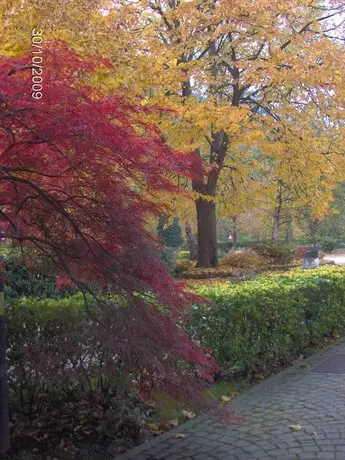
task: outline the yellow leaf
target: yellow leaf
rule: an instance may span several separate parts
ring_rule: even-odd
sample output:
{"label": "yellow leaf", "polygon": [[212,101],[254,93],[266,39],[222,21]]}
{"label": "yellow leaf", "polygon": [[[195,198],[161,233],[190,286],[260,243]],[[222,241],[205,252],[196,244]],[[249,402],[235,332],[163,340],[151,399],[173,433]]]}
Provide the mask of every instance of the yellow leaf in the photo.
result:
{"label": "yellow leaf", "polygon": [[146,422],[145,427],[148,429],[152,432],[160,431],[160,430],[157,424],[153,423],[147,423]]}
{"label": "yellow leaf", "polygon": [[183,409],[182,413],[186,418],[190,419],[195,417],[196,415],[195,413],[190,411],[184,410]]}
{"label": "yellow leaf", "polygon": [[295,431],[296,432],[301,430],[304,428],[299,424],[292,424],[294,425],[290,425],[289,427],[291,431]]}

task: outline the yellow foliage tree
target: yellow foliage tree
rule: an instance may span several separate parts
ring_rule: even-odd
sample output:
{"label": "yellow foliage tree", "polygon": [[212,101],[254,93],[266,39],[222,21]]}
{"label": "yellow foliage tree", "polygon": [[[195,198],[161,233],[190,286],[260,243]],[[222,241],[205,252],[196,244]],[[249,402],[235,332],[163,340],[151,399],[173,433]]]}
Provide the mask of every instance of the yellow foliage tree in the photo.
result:
{"label": "yellow foliage tree", "polygon": [[[197,214],[199,250],[198,266],[217,266],[216,221],[216,204],[219,199],[219,187],[222,177],[240,174],[246,183],[260,160],[253,152],[271,156],[273,177],[287,184],[289,188],[304,190],[296,196],[299,200],[308,201],[316,215],[324,215],[332,198],[330,191],[337,181],[343,177],[342,157],[344,76],[344,49],[341,39],[341,16],[344,12],[343,1],[320,2],[297,0],[278,1],[260,0],[255,1],[147,0],[140,1],[134,6],[140,19],[136,31],[142,38],[143,46],[138,49],[137,58],[145,62],[151,69],[145,70],[145,79],[150,74],[150,80],[145,92],[148,103],[169,105],[177,114],[161,121],[169,142],[182,149],[194,149],[197,158],[193,186]],[[240,203],[242,198],[232,190],[231,200]],[[269,193],[275,193],[272,185]]]}

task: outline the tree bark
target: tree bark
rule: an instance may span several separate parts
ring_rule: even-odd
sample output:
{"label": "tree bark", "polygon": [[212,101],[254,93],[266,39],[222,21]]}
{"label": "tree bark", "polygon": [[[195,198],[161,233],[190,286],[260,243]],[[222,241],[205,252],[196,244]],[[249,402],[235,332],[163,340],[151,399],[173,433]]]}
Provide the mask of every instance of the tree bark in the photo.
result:
{"label": "tree bark", "polygon": [[279,207],[276,207],[274,212],[273,221],[273,228],[272,237],[273,241],[278,241],[280,236],[280,211]]}
{"label": "tree bark", "polygon": [[286,240],[289,244],[290,243],[293,241],[293,229],[292,220],[290,217],[287,223]]}
{"label": "tree bark", "polygon": [[309,229],[311,240],[312,240],[313,248],[316,248],[317,244],[317,234],[319,222],[318,219],[311,219],[309,223]]}
{"label": "tree bark", "polygon": [[200,199],[196,200],[196,204],[198,227],[198,258],[197,267],[217,267],[218,265],[217,236],[216,227],[216,204],[213,202],[208,202]]}
{"label": "tree bark", "polygon": [[237,218],[235,215],[232,219],[233,225],[233,229],[231,233],[232,233],[233,240],[233,244],[236,245],[237,243],[238,236],[237,223]]}
{"label": "tree bark", "polygon": [[[213,131],[209,139],[207,139],[210,144],[210,150],[208,153],[208,162],[211,167],[209,171],[205,173],[202,163],[201,153],[200,149],[195,149],[196,159],[194,170],[195,177],[192,181],[193,191],[206,196],[206,201],[199,198],[195,201],[197,214],[198,230],[198,258],[197,267],[218,267],[216,220],[216,206],[214,200],[217,190],[217,186],[219,175],[223,167],[229,143],[229,135],[222,129],[218,131]],[[240,88],[240,69],[233,65],[231,72],[233,79],[233,93],[231,103],[232,106],[239,107],[241,97],[246,88]],[[190,78],[186,78],[182,85],[182,96],[185,98],[192,96],[192,88]],[[211,56],[217,56],[218,52],[216,41],[210,44],[208,51]],[[211,74],[216,82],[219,70],[217,63],[212,65]],[[217,97],[217,93],[218,89],[217,85],[210,84],[209,90],[211,95]],[[181,62],[186,62],[184,54],[181,58]]]}
{"label": "tree bark", "polygon": [[273,220],[273,226],[272,237],[273,241],[278,241],[280,236],[281,213],[283,200],[282,197],[282,181],[278,179],[278,186],[277,199],[276,206],[274,211]]}
{"label": "tree bark", "polygon": [[194,166],[194,171],[195,177],[192,183],[193,191],[206,196],[205,200],[198,198],[196,201],[196,207],[198,227],[198,258],[197,267],[218,267],[216,219],[216,205],[214,200],[216,195],[218,179],[226,154],[229,141],[228,135],[222,130],[212,134],[212,140],[210,152],[210,164],[214,167],[204,176],[201,158],[200,151],[196,150],[196,162]]}

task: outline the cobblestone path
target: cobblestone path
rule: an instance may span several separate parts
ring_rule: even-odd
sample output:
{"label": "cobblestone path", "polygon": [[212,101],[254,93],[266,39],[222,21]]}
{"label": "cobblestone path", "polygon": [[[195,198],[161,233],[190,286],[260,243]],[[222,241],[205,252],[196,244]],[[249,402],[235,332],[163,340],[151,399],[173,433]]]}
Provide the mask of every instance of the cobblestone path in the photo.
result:
{"label": "cobblestone path", "polygon": [[[336,345],[316,353],[303,362],[306,367],[295,365],[244,392],[229,404],[231,411],[242,418],[242,423],[234,422],[227,425],[205,415],[196,418],[116,458],[116,460],[157,460],[161,459],[178,460],[188,459],[197,460],[208,460],[217,459],[222,460],[311,459],[336,459],[345,460],[345,366],[341,365],[342,357],[345,362],[345,340]],[[333,359],[338,361],[338,369],[317,370],[320,365],[330,364]],[[301,425],[302,429],[294,432],[289,428],[293,424]],[[177,440],[172,437],[174,433],[183,433],[185,437]]]}

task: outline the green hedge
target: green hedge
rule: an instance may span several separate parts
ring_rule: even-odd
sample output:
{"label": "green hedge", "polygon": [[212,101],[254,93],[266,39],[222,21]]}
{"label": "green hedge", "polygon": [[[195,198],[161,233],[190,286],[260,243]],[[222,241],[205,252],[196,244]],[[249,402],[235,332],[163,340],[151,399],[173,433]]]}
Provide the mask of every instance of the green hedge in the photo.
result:
{"label": "green hedge", "polygon": [[69,296],[77,291],[76,287],[72,286],[66,287],[59,289],[56,286],[56,277],[51,276],[47,276],[29,269],[24,266],[14,262],[9,256],[5,255],[3,258],[5,263],[5,294],[6,298],[15,298],[24,296],[38,298],[61,298]]}
{"label": "green hedge", "polygon": [[15,410],[30,412],[35,405],[39,405],[42,398],[58,401],[66,401],[72,396],[77,397],[99,391],[107,393],[110,388],[116,388],[116,392],[123,390],[117,380],[122,370],[106,364],[112,362],[114,354],[103,332],[104,328],[102,315],[91,305],[87,310],[81,293],[62,299],[42,299],[26,298],[8,299],[6,303],[9,382],[11,405]]}
{"label": "green hedge", "polygon": [[[8,299],[6,303],[7,322],[9,391],[11,412],[16,422],[14,436],[20,440],[19,447],[26,430],[37,429],[38,437],[45,433],[48,427],[50,444],[63,435],[67,443],[72,438],[81,440],[90,436],[104,441],[122,438],[124,443],[139,435],[142,422],[147,419],[147,408],[131,389],[131,380],[136,378],[136,373],[124,372],[121,360],[117,360],[117,334],[111,335],[105,326],[105,319],[109,320],[109,315],[103,316],[101,310],[92,305],[92,299],[88,298],[90,305],[87,309],[80,293],[64,299],[40,299],[28,298]],[[46,444],[41,448],[46,449]],[[40,430],[39,420],[42,426]]]}
{"label": "green hedge", "polygon": [[83,304],[82,297],[78,295],[62,300],[49,299],[39,300],[28,298],[9,299],[6,303],[8,355],[9,363],[9,383],[11,404],[16,410],[19,406],[21,410],[29,411],[36,400],[39,393],[61,387],[61,371],[69,357],[73,356],[73,352],[66,352],[67,348],[74,351],[77,356],[80,350],[76,343],[71,343],[76,335],[78,328],[83,329],[81,317]]}
{"label": "green hedge", "polygon": [[196,292],[210,300],[210,304],[194,305],[192,312],[192,320],[189,328],[193,337],[214,349],[218,362],[221,366],[242,369],[248,372],[263,372],[275,365],[282,363],[290,356],[299,353],[313,341],[317,341],[331,333],[340,333],[345,327],[345,269],[337,267],[325,267],[314,270],[295,269],[287,273],[262,276],[250,281],[233,284],[224,282],[196,288]]}

